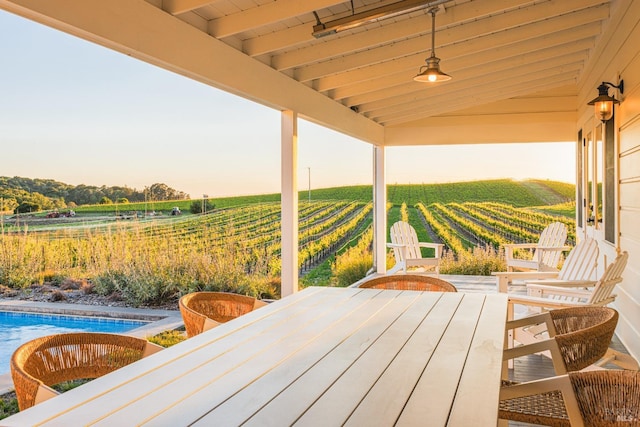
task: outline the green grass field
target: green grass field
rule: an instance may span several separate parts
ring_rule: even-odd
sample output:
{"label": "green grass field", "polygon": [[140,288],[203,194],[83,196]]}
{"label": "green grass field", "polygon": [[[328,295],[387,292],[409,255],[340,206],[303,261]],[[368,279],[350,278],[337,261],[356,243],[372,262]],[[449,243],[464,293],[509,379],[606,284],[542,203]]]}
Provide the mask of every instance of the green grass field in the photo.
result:
{"label": "green grass field", "polygon": [[[387,186],[387,201],[398,207],[404,202],[410,207],[419,202],[428,204],[432,203],[495,202],[505,203],[518,207],[533,207],[550,206],[574,200],[575,185],[560,182],[539,180],[519,181],[501,179],[439,184],[419,184],[411,185],[395,184]],[[179,207],[184,214],[188,214],[191,204],[201,199],[138,203],[82,206],[75,208],[76,213],[96,214],[105,213],[111,214],[133,212],[160,212],[166,215],[170,213],[173,207]],[[362,185],[358,186],[337,187],[311,190],[311,201],[340,200],[368,202],[372,200],[372,186]],[[271,194],[217,198],[209,198],[209,203],[220,209],[260,203],[280,201],[280,193]],[[307,200],[308,191],[301,191],[298,196],[301,202]]]}

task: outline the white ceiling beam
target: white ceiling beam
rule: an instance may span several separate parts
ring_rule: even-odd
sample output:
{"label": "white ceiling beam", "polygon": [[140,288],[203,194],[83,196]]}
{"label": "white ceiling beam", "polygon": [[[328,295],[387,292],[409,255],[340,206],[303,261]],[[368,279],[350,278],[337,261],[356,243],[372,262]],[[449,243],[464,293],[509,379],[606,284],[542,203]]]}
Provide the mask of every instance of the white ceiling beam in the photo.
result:
{"label": "white ceiling beam", "polygon": [[[478,60],[477,54],[482,53],[482,57],[489,61],[495,59],[503,58],[509,55],[518,55],[523,52],[528,52],[568,43],[573,43],[599,35],[602,27],[600,21],[575,28],[562,29],[554,33],[541,33],[535,38],[531,38],[528,34],[522,35],[515,30],[499,35],[486,36],[482,39],[489,44],[484,45],[481,40],[472,40],[466,43],[453,46],[448,46],[438,51],[438,55],[442,59],[441,66],[443,70],[447,70],[447,64],[457,58],[467,56],[473,60]],[[314,86],[318,90],[328,90],[375,78],[390,72],[397,72],[407,69],[418,69],[424,62],[425,58],[424,54],[416,54],[407,57],[381,64],[325,77],[316,82]]]}
{"label": "white ceiling beam", "polygon": [[[503,38],[505,33],[521,34],[528,33],[530,37],[536,37],[545,32],[552,32],[564,28],[573,27],[590,22],[599,21],[607,18],[609,13],[608,4],[573,12],[568,7],[566,14],[550,18],[545,9],[540,6],[531,7],[532,11],[526,14],[528,8],[505,13],[497,17],[467,23],[436,32],[436,48],[438,52],[449,45],[455,46],[473,40],[484,37]],[[312,57],[307,56],[304,63],[284,62],[283,58],[295,55],[297,51],[272,58],[272,66],[278,70],[296,68],[296,75],[299,81],[304,81],[347,70],[366,66],[372,64],[421,52],[426,52],[430,46],[426,37],[414,37],[407,40],[374,48],[354,54],[344,58],[340,52],[334,52],[331,57],[336,57],[336,60],[327,60],[323,62],[305,67]],[[319,51],[318,60],[329,58],[328,53],[321,54],[321,46],[314,46],[313,51]],[[539,22],[531,22],[533,16],[539,18]],[[425,27],[428,16],[424,15]],[[420,20],[414,17],[413,21]]]}
{"label": "white ceiling beam", "polygon": [[[278,22],[294,17],[332,6],[336,4],[344,3],[344,0],[279,0],[273,2],[264,4],[230,15],[216,19],[210,21],[208,30],[210,34],[217,38],[222,38],[230,36],[259,27]],[[310,33],[312,32],[310,25]]]}
{"label": "white ceiling beam", "polygon": [[[523,63],[527,63],[528,59],[522,56],[528,54],[540,61],[544,61],[554,57],[560,52],[564,51],[567,55],[575,51],[579,52],[591,49],[595,43],[595,34],[592,37],[578,40],[569,40],[554,49],[552,45],[549,49],[541,49],[536,46],[531,46],[531,40],[523,43],[512,45],[507,49],[498,49],[484,54],[481,52],[470,56],[471,62],[465,61],[461,62],[459,67],[454,67],[450,70],[446,68],[454,77],[453,81],[443,85],[435,85],[430,90],[437,92],[448,85],[463,79],[467,70],[479,66],[483,69],[500,68],[503,63],[514,62],[509,67],[516,67]],[[343,99],[342,103],[350,107],[354,105],[373,104],[379,102],[385,105],[405,103],[407,99],[413,99],[416,84],[413,80],[416,68],[406,71],[406,78],[403,84],[391,87],[383,86],[378,90]],[[580,35],[578,31],[566,32],[572,36]],[[503,78],[508,80],[509,76],[506,73]],[[553,38],[554,42],[561,40],[557,38]],[[456,65],[456,61],[452,61],[452,65]]]}
{"label": "white ceiling beam", "polygon": [[524,68],[516,70],[510,70],[506,73],[498,73],[490,78],[482,79],[469,79],[461,82],[447,92],[434,93],[427,88],[416,88],[416,97],[409,103],[402,105],[392,105],[367,111],[358,111],[370,118],[380,122],[382,117],[391,117],[395,114],[402,115],[407,111],[412,112],[417,109],[422,109],[430,111],[438,110],[440,105],[457,103],[458,99],[465,102],[474,98],[477,93],[483,94],[487,91],[491,92],[501,88],[506,84],[504,75],[508,75],[510,80],[519,79],[524,83],[530,80],[535,80],[540,75],[551,77],[562,76],[568,79],[577,79],[578,71],[584,64],[584,60],[580,59],[576,61],[559,64],[553,63],[549,64],[543,63],[530,67],[529,71]]}
{"label": "white ceiling beam", "polygon": [[[590,23],[599,23],[608,17],[608,7],[602,6],[601,7],[591,8],[568,15],[554,17],[543,21],[525,25],[473,38],[455,38],[455,44],[447,45],[437,48],[438,56],[444,60],[458,56],[462,56],[474,51],[492,50],[515,42],[524,40]],[[303,82],[354,69],[422,52],[424,48],[424,40],[416,38],[370,50],[334,60],[327,61],[296,69],[295,75],[296,79]],[[452,34],[456,33],[452,29]]]}
{"label": "white ceiling beam", "polygon": [[[550,77],[561,76],[568,78],[577,78],[577,72],[584,63],[583,58],[572,62],[558,64],[554,62],[545,62],[527,67],[520,67],[500,73],[490,74],[449,84],[447,90],[432,91],[429,87],[422,86],[422,90],[416,90],[411,100],[401,104],[384,105],[382,101],[376,104],[378,108],[371,108],[367,111],[359,111],[369,117],[377,120],[381,117],[388,116],[405,111],[413,111],[417,108],[436,110],[442,105],[445,100],[450,103],[458,99],[465,100],[471,99],[476,95],[501,90],[512,81],[515,82],[519,81],[523,83],[532,80],[538,80],[542,76]],[[361,108],[366,109],[364,104]],[[473,95],[470,94],[473,89]]]}
{"label": "white ceiling beam", "polygon": [[577,112],[576,94],[568,95],[559,92],[558,96],[529,96],[515,97],[501,100],[485,104],[481,106],[476,106],[441,115],[437,117],[446,117],[466,116],[473,115],[477,116],[484,115],[509,114],[555,112]]}
{"label": "white ceiling beam", "polygon": [[413,111],[409,111],[379,118],[379,123],[387,126],[391,126],[416,120],[423,118],[445,114],[451,112],[514,97],[523,95],[534,91],[545,90],[570,84],[576,84],[577,77],[569,78],[563,75],[545,75],[544,78],[528,81],[506,81],[504,86],[499,88],[492,87],[493,90],[486,90],[466,99],[461,99],[457,101],[448,101],[446,105],[442,105],[425,110],[417,108]]}
{"label": "white ceiling beam", "polygon": [[162,0],[162,9],[169,13],[173,15],[177,15],[185,13],[194,10],[212,3],[212,0]]}
{"label": "white ceiling beam", "polygon": [[[481,54],[475,56],[471,55],[455,60],[450,64],[454,67],[445,71],[455,74],[455,80],[464,79],[471,73],[480,73],[485,74],[485,64],[496,70],[506,67],[522,66],[556,58],[564,58],[571,57],[573,62],[576,54],[586,58],[594,43],[593,37],[544,49],[529,50],[521,49],[519,54],[514,55],[508,54],[498,55],[488,58]],[[396,73],[380,76],[379,78],[356,83],[350,86],[342,87],[328,93],[333,99],[341,100],[348,106],[363,104],[413,91],[416,85],[407,88],[407,83],[412,82],[411,78],[418,72],[415,66]]]}
{"label": "white ceiling beam", "polygon": [[578,115],[574,112],[549,112],[547,113],[517,113],[506,116],[501,114],[495,115],[444,117],[432,117],[404,123],[386,128],[386,146],[450,145],[457,144],[485,144],[508,143],[573,142],[576,138],[575,125]]}
{"label": "white ceiling beam", "polygon": [[575,123],[577,119],[577,86],[572,84],[556,87],[551,90],[535,92],[519,97],[485,103],[480,106],[456,111],[454,114],[446,114],[425,118],[386,127],[387,146],[400,146],[430,144],[460,144],[575,141]]}
{"label": "white ceiling beam", "polygon": [[[601,6],[602,0],[569,0],[561,1],[555,0],[551,2],[514,9],[519,5],[512,2],[485,2],[477,5],[473,2],[455,6],[455,13],[436,15],[436,36],[437,46],[455,43],[514,27],[532,24],[549,18],[551,9],[551,16],[570,14],[591,7],[607,9],[599,15],[597,19],[608,16],[608,6]],[[410,20],[403,20],[354,34],[346,34],[323,43],[274,56],[271,63],[275,69],[282,70],[303,66],[354,52],[371,48],[381,44],[389,44],[395,41],[418,37],[411,52],[404,51],[400,56],[409,53],[426,51],[429,46],[428,39],[430,32],[430,16],[426,14]],[[408,42],[401,42],[409,46]],[[468,21],[473,17],[473,22]],[[571,19],[568,15],[565,19]]]}
{"label": "white ceiling beam", "polygon": [[468,67],[451,71],[455,78],[447,84],[437,85],[420,84],[412,80],[412,75],[407,73],[402,84],[391,87],[384,87],[380,90],[342,100],[345,105],[350,106],[357,105],[361,112],[373,110],[381,106],[400,105],[413,98],[417,89],[422,88],[421,93],[426,92],[432,94],[450,92],[449,86],[463,84],[469,85],[468,80],[475,81],[479,76],[490,80],[497,75],[512,72],[518,75],[532,68],[539,69],[544,69],[555,66],[580,61],[586,61],[588,57],[588,50],[595,42],[591,40],[584,40],[581,44],[582,49],[565,44],[555,49],[544,49],[537,51],[522,50],[521,54],[513,56],[505,55],[501,58],[495,58],[489,59],[480,57]]}
{"label": "white ceiling beam", "polygon": [[0,0],[0,8],[96,43],[212,86],[278,110],[291,110],[310,121],[374,144],[384,144],[384,128],[326,97],[236,50],[222,42],[173,17],[143,0],[46,0]]}
{"label": "white ceiling beam", "polygon": [[[310,24],[306,23],[297,26],[252,38],[244,40],[243,51],[251,56],[261,55],[309,42],[316,39],[312,36],[313,28]],[[391,40],[396,29],[388,28],[397,24],[388,24],[383,27],[371,29],[365,32],[353,34],[346,34],[342,36],[328,37],[323,44],[341,44],[347,42],[355,47],[345,49],[362,49],[372,45],[367,39],[368,36],[381,40]],[[476,19],[477,13],[486,14],[495,13],[516,6],[513,0],[495,0],[471,7],[467,4],[456,6],[455,16],[457,21]],[[444,13],[438,16],[438,23],[442,26],[452,22],[452,15]],[[424,27],[424,23],[420,23],[417,28],[406,31],[406,36],[422,33],[429,28]],[[528,4],[531,0],[518,0],[523,4]],[[405,19],[400,26],[408,24]],[[412,21],[407,22],[413,27]]]}
{"label": "white ceiling beam", "polygon": [[406,121],[407,118],[435,116],[491,102],[510,98],[531,92],[533,90],[541,90],[556,87],[558,81],[569,81],[573,83],[577,81],[577,70],[581,63],[572,70],[567,66],[567,72],[556,74],[550,71],[539,73],[545,78],[536,78],[532,75],[517,81],[510,79],[500,82],[492,82],[473,92],[473,96],[448,96],[433,97],[432,102],[415,102],[415,109],[398,109],[383,115],[372,118],[380,123],[392,123],[396,121]]}
{"label": "white ceiling beam", "polygon": [[248,55],[253,57],[266,54],[278,50],[288,48],[315,40],[311,33],[309,25],[300,25],[287,29],[244,40],[243,43],[243,51]]}

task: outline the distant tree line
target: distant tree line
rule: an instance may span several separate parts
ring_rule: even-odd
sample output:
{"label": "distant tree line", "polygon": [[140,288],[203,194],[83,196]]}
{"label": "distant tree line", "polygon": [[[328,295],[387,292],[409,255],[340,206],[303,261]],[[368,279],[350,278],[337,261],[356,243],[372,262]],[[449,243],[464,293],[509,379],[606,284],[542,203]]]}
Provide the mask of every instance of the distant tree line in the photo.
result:
{"label": "distant tree line", "polygon": [[190,199],[189,195],[181,191],[176,190],[163,183],[155,183],[142,190],[126,187],[89,186],[83,184],[75,186],[49,179],[34,179],[19,177],[0,177],[0,211],[9,211],[18,213],[35,212],[45,210],[71,208],[78,205],[120,203],[149,201],[182,200]]}

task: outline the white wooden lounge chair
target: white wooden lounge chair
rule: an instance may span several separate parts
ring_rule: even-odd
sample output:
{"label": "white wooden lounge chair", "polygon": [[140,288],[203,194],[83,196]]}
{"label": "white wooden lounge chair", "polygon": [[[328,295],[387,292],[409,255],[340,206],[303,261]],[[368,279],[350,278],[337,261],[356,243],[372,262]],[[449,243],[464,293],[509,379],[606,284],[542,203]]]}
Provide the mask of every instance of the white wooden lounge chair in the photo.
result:
{"label": "white wooden lounge chair", "polygon": [[[622,281],[622,274],[626,266],[629,254],[625,251],[618,255],[614,261],[608,265],[601,277],[593,286],[584,287],[584,283],[554,281],[554,286],[539,284],[527,284],[527,296],[509,295],[507,319],[514,320],[514,305],[519,304],[531,309],[529,313],[542,310],[549,310],[568,307],[587,306],[603,306],[615,301],[616,295],[612,293],[616,285]],[[524,344],[534,343],[549,336],[545,324],[541,324],[525,328],[517,328],[510,331],[508,338],[509,346],[512,347],[514,341]],[[606,361],[617,364],[627,369],[638,369],[638,363],[631,357],[610,350],[605,357]]]}
{"label": "white wooden lounge chair", "polygon": [[515,280],[523,280],[527,283],[536,283],[550,285],[558,284],[561,286],[568,286],[585,287],[595,285],[596,281],[592,276],[595,270],[599,253],[597,242],[593,239],[587,237],[580,242],[572,249],[558,272],[546,271],[514,272],[493,272],[492,275],[496,276],[498,291],[506,293],[508,288],[508,284]]}
{"label": "white wooden lounge chair", "polygon": [[[442,254],[444,244],[419,242],[415,229],[409,223],[402,221],[398,221],[392,225],[390,231],[391,243],[387,244],[388,247],[393,249],[396,264],[388,273],[393,274],[401,270],[406,273],[408,268],[423,267],[434,267],[437,276],[439,273],[439,264]],[[433,248],[435,252],[434,257],[423,257],[420,250],[423,248]]]}
{"label": "white wooden lounge chair", "polygon": [[[567,228],[565,224],[559,222],[555,222],[548,225],[542,232],[537,243],[509,244],[504,244],[506,262],[508,271],[514,271],[514,268],[527,270],[546,271],[557,271],[557,267],[561,259],[562,251],[569,249],[565,245],[567,234]],[[521,250],[526,249],[533,250],[531,258],[525,259],[515,258],[515,250]]]}

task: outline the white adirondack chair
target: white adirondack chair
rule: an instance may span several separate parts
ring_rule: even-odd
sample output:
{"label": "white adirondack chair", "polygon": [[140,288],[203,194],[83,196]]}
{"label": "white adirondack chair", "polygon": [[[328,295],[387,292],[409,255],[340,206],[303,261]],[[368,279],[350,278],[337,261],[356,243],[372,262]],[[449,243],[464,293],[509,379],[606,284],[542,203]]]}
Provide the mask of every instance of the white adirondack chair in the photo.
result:
{"label": "white adirondack chair", "polygon": [[[570,307],[595,305],[596,306],[603,306],[615,301],[616,295],[612,293],[616,285],[622,281],[622,274],[626,266],[629,254],[625,251],[619,254],[612,263],[608,265],[601,277],[591,286],[578,282],[572,281],[562,282],[556,279],[553,286],[535,283],[527,284],[528,295],[524,296],[510,295],[509,299],[507,317],[509,321],[514,319],[514,305],[518,304],[533,309],[529,312]],[[526,328],[517,328],[512,330],[508,337],[509,347],[513,347],[513,340],[522,344],[531,344],[547,337],[547,331],[544,323]],[[638,369],[638,365],[634,358],[610,350],[605,358],[606,362],[612,362],[628,369]]]}
{"label": "white adirondack chair", "polygon": [[596,268],[599,251],[597,243],[594,239],[587,237],[581,241],[572,249],[558,272],[544,271],[514,272],[492,272],[492,275],[496,276],[497,282],[498,292],[506,293],[508,289],[508,284],[515,280],[523,280],[527,283],[534,283],[550,285],[558,284],[566,286],[570,282],[572,286],[581,287],[586,287],[595,285],[596,281],[592,276]]}
{"label": "white adirondack chair", "polygon": [[[439,263],[441,258],[444,244],[419,242],[415,229],[409,223],[402,221],[398,221],[392,225],[390,232],[391,242],[386,246],[393,249],[396,264],[388,273],[393,274],[401,270],[406,273],[408,268],[425,267],[434,267],[436,275],[439,275]],[[423,257],[420,250],[423,248],[433,248],[435,253],[433,257]]]}
{"label": "white adirondack chair", "polygon": [[[567,229],[566,225],[560,222],[555,222],[548,225],[542,232],[537,243],[509,244],[504,245],[507,270],[512,272],[514,268],[527,270],[546,271],[557,271],[557,267],[561,259],[562,251],[569,249],[565,245],[567,234]],[[514,258],[514,252],[518,249],[526,249],[533,250],[532,257],[528,259]]]}

